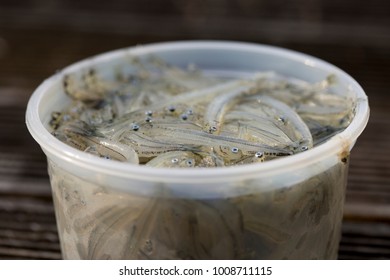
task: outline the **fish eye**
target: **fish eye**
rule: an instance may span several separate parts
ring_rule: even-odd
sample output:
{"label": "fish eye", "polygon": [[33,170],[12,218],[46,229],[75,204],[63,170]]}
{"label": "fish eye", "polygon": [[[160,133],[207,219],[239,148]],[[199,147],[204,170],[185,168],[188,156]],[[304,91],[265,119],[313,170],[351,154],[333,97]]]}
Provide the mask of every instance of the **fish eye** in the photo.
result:
{"label": "fish eye", "polygon": [[140,127],[138,124],[133,124],[132,123],[131,128],[133,131],[138,131]]}
{"label": "fish eye", "polygon": [[263,157],[263,153],[261,152],[257,152],[255,155],[256,158],[262,158]]}
{"label": "fish eye", "polygon": [[172,105],[168,107],[168,109],[170,112],[174,112],[176,109],[176,107]]}

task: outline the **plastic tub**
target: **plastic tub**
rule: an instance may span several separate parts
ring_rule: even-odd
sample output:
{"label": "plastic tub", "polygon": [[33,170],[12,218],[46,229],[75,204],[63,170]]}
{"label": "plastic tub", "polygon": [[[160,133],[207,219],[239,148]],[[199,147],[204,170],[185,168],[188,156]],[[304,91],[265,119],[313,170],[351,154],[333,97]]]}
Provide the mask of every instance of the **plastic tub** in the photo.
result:
{"label": "plastic tub", "polygon": [[[367,96],[357,82],[347,74],[333,65],[313,57],[285,49],[255,44],[218,41],[189,41],[147,45],[114,51],[73,64],[43,82],[33,94],[29,102],[26,115],[28,129],[47,156],[56,215],[63,257],[67,259],[337,259],[350,152],[357,138],[365,128],[369,115]],[[196,169],[177,169],[155,168],[104,160],[69,147],[52,136],[48,129],[51,112],[60,109],[71,101],[64,93],[62,83],[65,74],[78,72],[93,68],[104,75],[112,78],[117,67],[125,64],[130,55],[144,56],[154,54],[175,65],[184,66],[191,62],[206,71],[228,71],[232,73],[242,73],[271,70],[284,75],[312,82],[321,80],[330,73],[336,74],[339,80],[338,87],[339,95],[349,90],[356,100],[356,114],[350,125],[327,142],[308,151],[285,158],[263,163],[222,168]]]}

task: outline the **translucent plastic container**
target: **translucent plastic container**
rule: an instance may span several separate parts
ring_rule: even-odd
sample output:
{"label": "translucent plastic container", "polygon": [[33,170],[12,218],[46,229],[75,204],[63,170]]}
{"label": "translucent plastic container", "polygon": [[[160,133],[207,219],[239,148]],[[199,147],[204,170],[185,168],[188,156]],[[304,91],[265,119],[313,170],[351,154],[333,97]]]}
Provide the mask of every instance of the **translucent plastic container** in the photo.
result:
{"label": "translucent plastic container", "polygon": [[[369,111],[367,96],[355,80],[335,66],[310,56],[288,50],[268,46],[244,43],[215,41],[187,41],[146,45],[115,51],[85,60],[70,66],[43,82],[33,94],[29,102],[26,116],[28,129],[47,156],[56,215],[63,257],[67,259],[333,259],[337,258],[349,161],[349,153],[368,121]],[[155,54],[173,65],[184,66],[192,62],[205,71],[218,72],[244,73],[269,70],[294,78],[315,82],[332,73],[337,75],[339,81],[337,90],[341,95],[347,91],[352,92],[356,102],[355,116],[348,128],[331,138],[328,142],[303,153],[263,163],[222,168],[174,169],[148,167],[105,160],[75,149],[61,142],[50,134],[48,125],[51,113],[69,104],[70,100],[64,93],[62,82],[65,74],[78,72],[92,67],[107,77],[113,77],[118,66],[125,65],[129,55],[145,56]]]}

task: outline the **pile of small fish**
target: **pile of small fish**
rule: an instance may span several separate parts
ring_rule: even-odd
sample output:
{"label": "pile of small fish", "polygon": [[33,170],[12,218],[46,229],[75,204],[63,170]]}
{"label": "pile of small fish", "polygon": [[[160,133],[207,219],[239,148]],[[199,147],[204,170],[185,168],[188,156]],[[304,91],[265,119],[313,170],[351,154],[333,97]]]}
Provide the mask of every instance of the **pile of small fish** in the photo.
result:
{"label": "pile of small fish", "polygon": [[323,142],[347,127],[353,117],[354,105],[348,98],[333,93],[332,88],[337,82],[337,77],[331,75],[316,83],[311,84],[300,80],[293,79],[271,72],[258,72],[236,78],[207,75],[191,63],[186,69],[173,66],[158,58],[152,56],[144,59],[133,58],[130,65],[132,70],[128,73],[118,71],[115,79],[109,80],[104,78],[94,69],[89,69],[81,75],[71,74],[66,75],[63,80],[64,91],[72,100],[71,104],[61,112],[53,112],[50,123],[55,137],[75,148],[107,159],[159,167],[212,167],[227,166],[261,162],[306,151]]}

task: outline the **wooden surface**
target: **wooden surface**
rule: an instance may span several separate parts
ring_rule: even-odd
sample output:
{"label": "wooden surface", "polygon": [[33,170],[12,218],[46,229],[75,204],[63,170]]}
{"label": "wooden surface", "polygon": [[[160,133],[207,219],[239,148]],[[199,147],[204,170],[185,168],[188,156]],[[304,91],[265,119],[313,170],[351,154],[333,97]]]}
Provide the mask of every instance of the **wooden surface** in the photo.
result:
{"label": "wooden surface", "polygon": [[246,41],[276,45],[307,53],[331,62],[351,74],[365,89],[370,101],[371,117],[368,125],[352,152],[343,226],[343,233],[339,254],[339,259],[390,259],[390,44],[390,4],[385,0],[357,1],[319,0],[273,1],[237,0],[191,1],[187,0],[153,1],[99,1],[0,0],[0,259],[57,259],[61,257],[46,166],[46,158],[25,128],[24,114],[28,98],[43,79],[71,63],[86,57],[118,48],[158,41],[193,39],[222,39]]}

